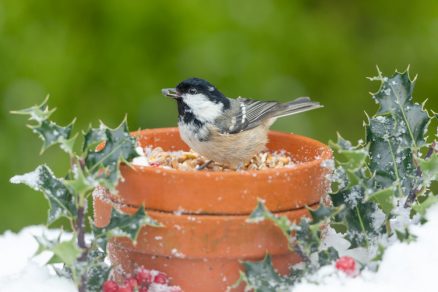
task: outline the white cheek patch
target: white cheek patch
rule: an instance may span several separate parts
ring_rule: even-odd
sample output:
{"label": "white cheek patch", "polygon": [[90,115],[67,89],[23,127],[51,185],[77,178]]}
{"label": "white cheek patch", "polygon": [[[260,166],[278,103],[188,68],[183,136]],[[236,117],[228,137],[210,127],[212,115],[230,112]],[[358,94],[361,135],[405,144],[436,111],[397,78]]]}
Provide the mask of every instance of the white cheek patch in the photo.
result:
{"label": "white cheek patch", "polygon": [[185,104],[190,108],[192,112],[199,121],[204,122],[213,122],[217,118],[222,115],[223,105],[222,103],[215,103],[209,100],[205,95],[201,94],[189,95],[191,94],[183,94],[182,98]]}

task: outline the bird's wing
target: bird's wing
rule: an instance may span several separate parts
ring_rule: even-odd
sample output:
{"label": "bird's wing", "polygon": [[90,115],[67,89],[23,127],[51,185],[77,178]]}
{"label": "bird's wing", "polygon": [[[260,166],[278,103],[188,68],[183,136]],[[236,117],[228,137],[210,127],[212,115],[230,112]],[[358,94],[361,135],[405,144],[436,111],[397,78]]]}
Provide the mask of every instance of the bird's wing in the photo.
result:
{"label": "bird's wing", "polygon": [[320,107],[321,107],[319,103],[313,102],[307,97],[303,97],[287,103],[281,103],[273,101],[262,101],[239,97],[240,98],[235,99],[234,105],[234,109],[227,118],[227,127],[222,129],[225,133],[233,134],[252,129],[258,126],[267,119],[290,115]]}

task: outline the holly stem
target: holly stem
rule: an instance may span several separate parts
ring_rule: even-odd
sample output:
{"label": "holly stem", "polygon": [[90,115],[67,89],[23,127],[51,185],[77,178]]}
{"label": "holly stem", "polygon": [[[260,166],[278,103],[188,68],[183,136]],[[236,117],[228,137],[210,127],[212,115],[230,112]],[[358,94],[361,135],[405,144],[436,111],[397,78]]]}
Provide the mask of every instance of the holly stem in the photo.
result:
{"label": "holly stem", "polygon": [[[76,223],[75,229],[77,234],[77,241],[78,247],[82,249],[83,251],[79,258],[76,260],[79,262],[87,262],[88,253],[89,249],[85,241],[85,226],[84,221],[86,214],[87,205],[87,201],[84,196],[80,195],[79,198],[79,205],[77,214]],[[80,276],[80,282],[78,288],[79,292],[87,292],[87,286],[86,288],[87,277],[85,273]]]}

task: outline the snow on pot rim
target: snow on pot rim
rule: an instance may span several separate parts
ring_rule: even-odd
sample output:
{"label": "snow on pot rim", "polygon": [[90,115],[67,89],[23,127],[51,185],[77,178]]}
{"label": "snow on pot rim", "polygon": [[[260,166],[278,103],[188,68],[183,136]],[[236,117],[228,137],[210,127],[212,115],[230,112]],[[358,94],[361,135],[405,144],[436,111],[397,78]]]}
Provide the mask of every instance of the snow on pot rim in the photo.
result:
{"label": "snow on pot rim", "polygon": [[[146,210],[155,210],[165,212],[176,212],[184,214],[218,214],[223,215],[250,214],[255,207],[258,199],[263,199],[268,209],[274,212],[280,212],[299,209],[319,202],[321,197],[326,193],[329,185],[328,175],[332,170],[326,162],[332,160],[332,153],[329,147],[313,139],[293,134],[270,131],[268,147],[269,151],[277,151],[284,150],[290,153],[298,163],[293,167],[240,171],[189,171],[160,168],[149,166],[121,165],[121,172],[124,179],[118,186],[119,195],[102,194],[108,199],[135,207],[144,206]],[[149,146],[162,148],[167,151],[189,150],[187,145],[180,138],[178,128],[160,128],[143,130],[132,133],[142,147]]]}

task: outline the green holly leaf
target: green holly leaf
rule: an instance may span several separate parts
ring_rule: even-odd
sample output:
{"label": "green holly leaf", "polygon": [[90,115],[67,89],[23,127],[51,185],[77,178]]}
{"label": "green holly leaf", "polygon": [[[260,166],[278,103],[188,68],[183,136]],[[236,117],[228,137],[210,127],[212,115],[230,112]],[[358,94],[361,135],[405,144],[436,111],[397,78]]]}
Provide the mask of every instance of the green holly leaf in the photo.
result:
{"label": "green holly leaf", "polygon": [[298,225],[295,236],[291,240],[293,244],[293,249],[305,262],[310,263],[310,256],[314,253],[318,251],[321,244],[320,224],[312,225],[310,219],[303,217]]}
{"label": "green holly leaf", "polygon": [[22,175],[15,176],[10,179],[10,182],[16,184],[24,184],[35,190],[43,193],[49,202],[48,224],[50,224],[62,217],[73,218],[77,213],[75,202],[75,196],[70,191],[63,180],[56,178],[51,170],[45,165],[39,166],[32,172]]}
{"label": "green holly leaf", "polygon": [[370,201],[375,202],[384,213],[388,216],[390,215],[394,207],[394,201],[393,203],[394,193],[394,189],[395,188],[392,187],[381,190],[379,190],[372,194],[366,197],[365,201]]}
{"label": "green holly leaf", "polygon": [[111,266],[105,263],[106,253],[95,249],[88,251],[87,258],[87,264],[81,268],[85,269],[79,272],[86,276],[86,283],[87,291],[101,291],[103,283],[108,279],[111,270]]}
{"label": "green holly leaf", "polygon": [[438,153],[434,152],[428,159],[418,159],[418,163],[422,172],[422,177],[424,181],[427,186],[430,186],[433,181],[437,181],[438,179]]}
{"label": "green holly leaf", "polygon": [[62,241],[61,239],[62,233],[60,232],[58,236],[53,239],[49,239],[46,235],[38,236],[34,236],[34,237],[38,244],[38,248],[35,254],[35,256],[45,251],[50,251],[48,252],[54,253],[47,264],[60,263],[65,263],[68,267],[72,267],[75,262],[82,252],[79,248],[76,243],[76,237],[73,236],[70,240]]}
{"label": "green holly leaf", "polygon": [[106,227],[102,228],[98,228],[93,225],[93,232],[95,236],[97,244],[104,250],[106,250],[107,241],[113,237],[120,236],[124,236],[128,237],[136,244],[137,237],[140,231],[143,226],[162,227],[163,225],[158,222],[150,217],[145,211],[143,207],[140,207],[136,213],[132,215],[128,215],[120,212],[113,208],[110,221]]}
{"label": "green holly leaf", "polygon": [[58,259],[60,259],[60,262],[64,263],[69,267],[73,266],[77,259],[81,254],[82,252],[79,248],[76,243],[76,239],[74,236],[72,239],[68,241],[64,241],[54,245],[51,249],[51,250]]}
{"label": "green holly leaf", "polygon": [[[338,133],[337,142],[329,141],[329,144],[332,149],[337,155],[338,163],[351,172],[355,171],[362,167],[365,163],[368,156],[368,150],[360,145],[352,146],[351,142],[345,139]],[[342,160],[339,159],[341,156]]]}
{"label": "green holly leaf", "polygon": [[380,106],[376,116],[369,119],[369,123],[367,127],[367,140],[370,145],[370,168],[375,174],[375,178],[381,188],[387,188],[396,183],[398,196],[407,196],[416,188],[419,182],[413,157],[418,156],[420,147],[425,145],[425,134],[431,119],[428,114],[423,108],[423,106],[413,102],[412,92],[413,92],[415,81],[411,81],[407,71],[403,73],[396,72],[392,77],[382,77],[380,71],[378,76],[372,80],[379,80],[381,84],[379,91],[373,96]]}
{"label": "green holly leaf", "polygon": [[430,192],[422,202],[419,202],[414,205],[413,205],[412,209],[423,217],[425,216],[427,211],[429,207],[437,203],[438,203],[438,196],[434,195],[431,193]]}
{"label": "green holly leaf", "polygon": [[412,95],[415,84],[415,79],[410,81],[408,69],[402,73],[396,72],[392,77],[382,77],[380,71],[377,79],[381,81],[381,85],[379,91],[373,96],[380,106],[377,115],[391,115],[398,126],[398,136],[402,138],[404,147],[410,147],[417,148],[425,143],[424,134],[430,119],[428,114],[421,105],[414,103]]}
{"label": "green holly leaf", "polygon": [[84,137],[83,150],[85,152],[88,150],[95,151],[97,146],[102,143],[105,142],[106,138],[106,133],[107,126],[102,122],[100,122],[100,127],[98,128],[92,128],[90,125],[87,132],[83,133]]}
{"label": "green holly leaf", "polygon": [[61,239],[62,233],[60,232],[57,238],[51,240],[44,234],[43,234],[40,236],[33,236],[37,243],[38,243],[38,247],[36,253],[35,251],[34,256],[36,256],[46,251],[51,251],[51,248],[60,242],[61,242]]}
{"label": "green holly leaf", "polygon": [[91,176],[85,173],[82,165],[84,163],[80,159],[76,158],[72,158],[71,161],[72,169],[72,173],[69,180],[65,180],[65,184],[75,193],[81,195],[86,194],[95,189],[99,185],[97,181]]}
{"label": "green holly leaf", "polygon": [[49,96],[47,96],[44,101],[40,105],[36,105],[25,109],[13,111],[11,111],[12,114],[27,115],[29,116],[29,120],[34,121],[38,123],[40,123],[48,119],[53,113],[56,109],[53,109],[49,110],[49,108],[47,104],[48,102]]}
{"label": "green holly leaf", "polygon": [[41,153],[48,149],[51,145],[59,144],[63,145],[62,149],[66,151],[67,153],[71,153],[75,138],[73,140],[69,140],[72,131],[73,125],[75,121],[71,122],[70,124],[65,127],[60,126],[53,122],[48,120],[43,120],[40,125],[35,126],[31,126],[32,131],[38,134],[43,141],[43,145]]}
{"label": "green holly leaf", "polygon": [[398,187],[398,195],[401,197],[408,195],[414,186],[417,177],[416,170],[413,159],[413,153],[411,148],[402,146],[404,140],[398,134],[399,130],[395,119],[390,116],[377,116],[369,119],[368,132],[368,140],[370,144],[369,150],[370,152],[370,168],[375,174],[375,180],[381,188],[386,188],[396,184]]}
{"label": "green holly leaf", "polygon": [[247,219],[246,222],[251,223],[256,223],[260,222],[264,220],[270,220],[280,229],[287,239],[289,239],[291,232],[296,229],[296,225],[292,222],[285,216],[279,216],[275,215],[268,210],[265,205],[263,200],[259,199],[256,207]]}
{"label": "green holly leaf", "polygon": [[334,261],[339,258],[339,256],[338,252],[335,248],[331,247],[330,247],[325,250],[319,251],[318,254],[318,262],[320,266],[323,266],[331,264]]}
{"label": "green holly leaf", "polygon": [[65,151],[70,154],[73,152],[73,147],[76,137],[71,138],[71,134],[72,130],[75,120],[74,120],[68,125],[64,127],[58,125],[52,121],[48,120],[51,115],[56,109],[49,110],[47,103],[48,99],[47,97],[41,105],[35,106],[26,109],[15,111],[10,112],[14,114],[29,115],[29,120],[37,122],[34,124],[28,125],[32,130],[35,133],[43,140],[43,146],[41,152],[42,153],[46,150],[51,146],[56,144],[60,144],[61,148]]}
{"label": "green holly leaf", "polygon": [[335,223],[344,225],[347,228],[345,238],[351,242],[353,248],[360,246],[368,246],[368,238],[376,235],[382,232],[383,226],[379,228],[374,225],[375,213],[378,208],[375,202],[369,201],[365,202],[365,188],[360,185],[356,185],[349,189],[342,190],[334,194],[330,194],[334,206],[336,207],[345,206],[339,213],[335,215]]}
{"label": "green holly leaf", "polygon": [[410,243],[416,240],[417,236],[411,233],[408,228],[404,228],[406,229],[404,231],[396,230],[395,231],[397,237],[400,242],[403,242]]}
{"label": "green holly leaf", "polygon": [[317,208],[313,209],[309,207],[306,208],[309,212],[312,218],[312,222],[313,224],[322,223],[326,223],[337,214],[343,210],[344,206],[342,205],[335,207],[326,206],[323,202],[320,202],[319,206]]}
{"label": "green holly leaf", "polygon": [[[121,176],[119,170],[119,164],[123,161],[130,161],[138,155],[135,150],[136,144],[136,139],[130,135],[127,124],[126,119],[115,129],[110,129],[102,124],[100,128],[96,129],[90,129],[85,136],[84,149],[87,149],[87,153],[85,159],[85,163],[88,170],[101,185],[114,193],[116,192],[115,187]],[[103,148],[99,150],[91,149],[91,145],[102,142],[102,137],[104,144]]]}
{"label": "green holly leaf", "polygon": [[285,277],[280,276],[275,270],[272,264],[272,260],[270,256],[266,255],[262,261],[256,262],[245,261],[241,263],[243,264],[245,270],[243,276],[243,280],[247,285],[246,289],[252,289],[256,292],[268,292],[287,291],[290,284],[289,280]]}

